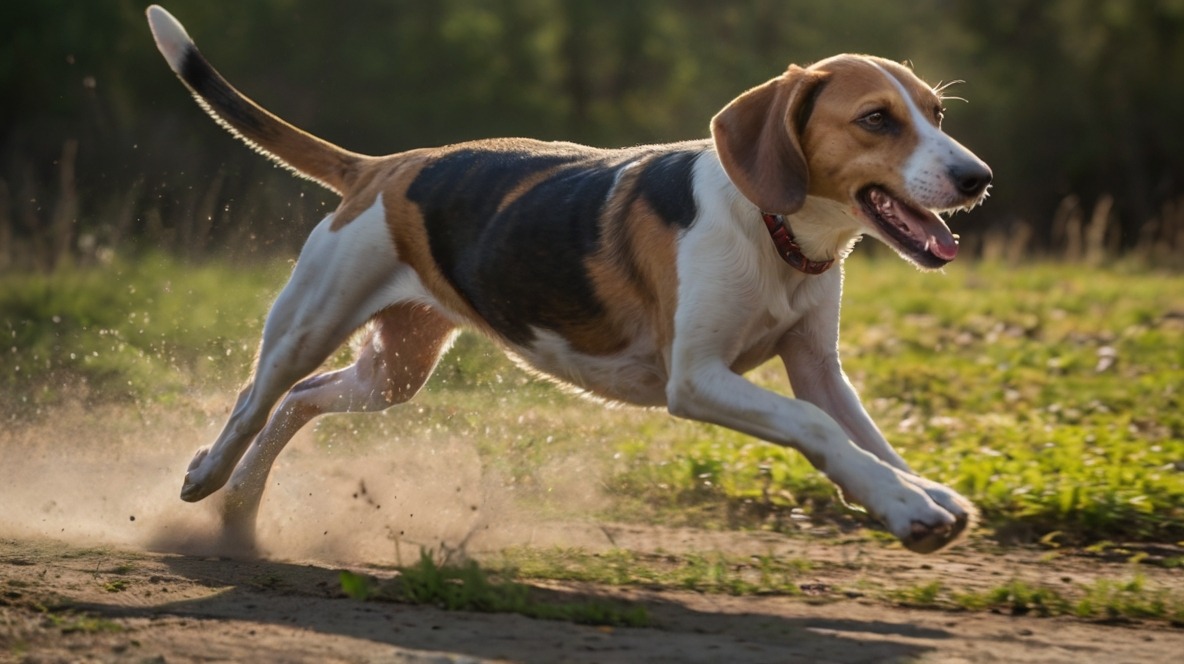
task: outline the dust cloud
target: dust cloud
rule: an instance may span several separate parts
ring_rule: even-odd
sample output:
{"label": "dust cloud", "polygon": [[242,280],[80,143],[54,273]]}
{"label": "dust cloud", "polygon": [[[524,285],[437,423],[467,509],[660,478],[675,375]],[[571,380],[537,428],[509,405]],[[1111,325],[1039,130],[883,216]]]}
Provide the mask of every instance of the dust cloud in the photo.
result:
{"label": "dust cloud", "polygon": [[[373,441],[336,450],[315,444],[311,424],[288,445],[273,468],[259,514],[258,541],[262,556],[275,559],[395,565],[414,563],[422,549],[451,554],[473,555],[518,545],[607,547],[603,531],[593,524],[556,523],[539,518],[537,507],[527,507],[514,486],[484,464],[473,441],[460,439]],[[31,423],[9,423],[0,434],[0,538],[49,538],[86,546],[105,546],[202,555],[250,556],[249,552],[230,550],[219,540],[218,493],[194,505],[178,498],[183,474],[195,450],[213,441],[222,425],[230,394],[197,398],[175,407],[123,405],[116,407],[65,406]],[[560,459],[547,463],[554,494],[548,499],[577,510],[585,506],[589,515],[603,499],[596,471],[580,460]]]}

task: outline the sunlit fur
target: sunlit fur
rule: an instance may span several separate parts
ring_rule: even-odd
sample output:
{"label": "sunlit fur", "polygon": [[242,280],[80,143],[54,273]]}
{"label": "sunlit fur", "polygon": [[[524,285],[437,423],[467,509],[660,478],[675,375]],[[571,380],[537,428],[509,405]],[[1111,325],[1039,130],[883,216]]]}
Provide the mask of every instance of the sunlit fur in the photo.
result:
{"label": "sunlit fur", "polygon": [[[165,58],[215,118],[267,155],[341,193],[343,201],[312,232],[289,281],[268,314],[257,365],[216,442],[197,453],[183,481],[182,498],[195,502],[225,486],[223,509],[227,537],[253,545],[255,517],[272,462],[300,427],[323,413],[379,410],[414,397],[461,327],[487,334],[530,369],[605,401],[664,407],[677,416],[713,423],[797,450],[914,551],[929,552],[948,545],[967,529],[973,509],[958,493],[914,474],[873,424],[839,366],[838,340],[841,268],[813,276],[799,272],[782,261],[761,220],[757,197],[782,208],[806,255],[842,260],[868,226],[853,197],[868,182],[890,187],[922,205],[946,209],[976,203],[948,197],[937,182],[950,157],[973,158],[919,110],[940,96],[901,66],[865,56],[841,55],[805,69],[796,67],[735,99],[712,121],[713,140],[608,150],[522,139],[496,139],[372,158],[349,152],[290,126],[243,97],[203,60],[176,19],[152,6],[148,19]],[[783,361],[795,399],[755,386],[741,374],[773,358]],[[893,136],[872,136],[853,123],[867,108],[888,108],[905,123]],[[341,370],[316,374],[322,362],[361,328],[354,365]],[[781,151],[772,153],[751,142],[757,131]]]}

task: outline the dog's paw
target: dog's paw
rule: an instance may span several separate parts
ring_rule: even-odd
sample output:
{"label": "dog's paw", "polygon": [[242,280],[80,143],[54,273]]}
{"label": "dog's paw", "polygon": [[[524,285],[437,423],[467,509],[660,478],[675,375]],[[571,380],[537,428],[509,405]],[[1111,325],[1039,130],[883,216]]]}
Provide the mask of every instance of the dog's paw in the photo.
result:
{"label": "dog's paw", "polygon": [[215,457],[210,457],[210,448],[200,448],[190,463],[184,479],[180,497],[186,502],[197,502],[208,496],[225,484],[229,477],[229,472],[220,470],[217,466]]}
{"label": "dog's paw", "polygon": [[900,483],[893,492],[884,509],[871,509],[900,540],[907,549],[917,553],[932,553],[948,546],[958,540],[968,529],[973,520],[974,509],[969,501],[949,488],[921,477],[900,471],[894,471]]}

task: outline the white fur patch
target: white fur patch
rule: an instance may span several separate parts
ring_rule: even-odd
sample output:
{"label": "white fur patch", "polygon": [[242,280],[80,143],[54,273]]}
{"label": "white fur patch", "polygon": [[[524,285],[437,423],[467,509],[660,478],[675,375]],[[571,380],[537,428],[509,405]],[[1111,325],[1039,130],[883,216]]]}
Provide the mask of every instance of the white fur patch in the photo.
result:
{"label": "white fur patch", "polygon": [[312,325],[333,327],[332,338],[350,334],[380,310],[399,303],[420,302],[444,312],[412,269],[399,261],[388,228],[381,193],[372,205],[343,227],[332,230],[334,215],[327,216],[309,235],[288,285],[275,304],[275,308],[295,308],[279,320],[307,321]]}
{"label": "white fur patch", "polygon": [[592,356],[574,351],[564,338],[549,330],[533,328],[535,339],[528,347],[516,347],[514,352],[523,368],[560,381],[562,385],[580,394],[640,406],[660,406],[664,404],[667,373],[650,333],[644,332],[635,336],[633,344],[621,352],[605,356]]}
{"label": "white fur patch", "polygon": [[962,196],[956,189],[948,173],[954,162],[967,160],[972,157],[967,150],[929,121],[928,117],[920,110],[901,82],[877,64],[873,63],[897,90],[909,109],[911,121],[920,139],[917,146],[904,165],[902,173],[906,189],[906,195],[921,206],[936,210],[945,210],[962,204]]}
{"label": "white fur patch", "polygon": [[152,5],[147,10],[147,16],[153,36],[158,48],[173,71],[179,74],[185,53],[195,45],[180,22],[164,9],[157,5]]}

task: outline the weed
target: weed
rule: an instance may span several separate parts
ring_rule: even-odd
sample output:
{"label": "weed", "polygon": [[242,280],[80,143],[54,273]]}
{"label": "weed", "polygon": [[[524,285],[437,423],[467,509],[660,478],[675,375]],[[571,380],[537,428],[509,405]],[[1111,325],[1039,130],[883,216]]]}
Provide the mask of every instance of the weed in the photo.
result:
{"label": "weed", "polygon": [[356,599],[377,599],[435,606],[450,611],[470,611],[500,613],[515,613],[536,619],[559,620],[584,624],[639,627],[649,625],[648,613],[643,606],[627,605],[591,598],[580,601],[543,601],[536,598],[537,590],[509,579],[497,579],[473,561],[457,564],[438,564],[429,551],[422,551],[420,560],[412,566],[401,568],[399,576],[387,583],[377,584],[369,578],[349,572],[342,572],[340,576],[343,592]]}
{"label": "weed", "polygon": [[1057,590],[1040,586],[1034,586],[1022,581],[1015,580],[984,592],[955,593],[954,600],[957,605],[965,609],[1002,611],[1015,615],[1026,615],[1032,613],[1039,616],[1063,615],[1068,613],[1070,604]]}
{"label": "weed", "polygon": [[69,611],[64,613],[45,613],[45,620],[51,626],[59,629],[62,634],[93,634],[119,632],[124,629],[121,625],[113,621],[88,614]]}
{"label": "weed", "polygon": [[671,587],[702,592],[738,595],[765,594],[799,595],[801,591],[798,584],[802,573],[811,567],[808,561],[778,559],[772,556],[735,557],[722,554],[645,554],[619,549],[601,553],[590,553],[576,549],[537,549],[517,548],[503,551],[498,565],[519,577],[581,582],[618,586]]}
{"label": "weed", "polygon": [[376,581],[371,577],[351,572],[346,570],[339,571],[339,581],[343,593],[353,599],[361,601],[366,601],[373,595],[376,585]]}
{"label": "weed", "polygon": [[1138,573],[1125,581],[1101,579],[1089,583],[1054,587],[1014,580],[986,590],[962,590],[940,580],[901,585],[861,577],[851,582],[850,586],[801,582],[803,574],[815,566],[808,561],[778,559],[772,556],[737,557],[720,554],[643,554],[622,549],[596,554],[574,549],[518,549],[505,550],[494,568],[524,579],[542,579],[616,586],[632,586],[737,595],[775,594],[807,597],[812,601],[833,601],[848,597],[866,597],[919,608],[1001,612],[1012,615],[1065,616],[1106,620],[1163,620],[1176,624],[1184,622],[1184,595],[1170,588],[1154,588]]}
{"label": "weed", "polygon": [[1178,624],[1184,617],[1184,596],[1165,588],[1149,588],[1144,578],[1137,574],[1125,581],[1099,579],[1090,583],[1059,590],[1018,581],[1013,581],[985,592],[954,593],[954,604],[969,610],[990,610],[1003,611],[1016,615],[1033,614],[1041,616],[1068,615],[1089,619],[1106,620],[1134,620],[1143,619],[1166,620]]}
{"label": "weed", "polygon": [[1131,579],[1121,582],[1104,579],[1095,582],[1086,588],[1084,595],[1073,604],[1072,613],[1078,617],[1100,619],[1165,619],[1176,622],[1184,618],[1184,597],[1172,594],[1166,589],[1154,590],[1147,588],[1145,578],[1136,574]]}
{"label": "weed", "polygon": [[942,581],[933,581],[928,583],[890,590],[886,595],[892,600],[905,605],[919,607],[937,607],[941,604],[939,599],[945,589]]}

